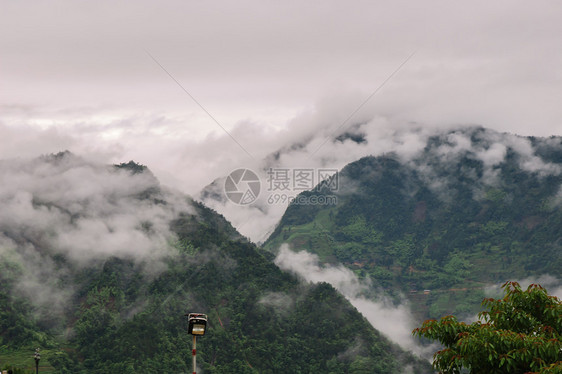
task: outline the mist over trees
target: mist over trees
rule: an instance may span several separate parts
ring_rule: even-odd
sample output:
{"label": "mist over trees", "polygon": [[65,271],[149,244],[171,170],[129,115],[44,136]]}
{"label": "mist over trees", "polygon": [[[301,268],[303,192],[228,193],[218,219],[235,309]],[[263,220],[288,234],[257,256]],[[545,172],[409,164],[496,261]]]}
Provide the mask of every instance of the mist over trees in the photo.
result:
{"label": "mist over trees", "polygon": [[132,162],[114,166],[96,164],[67,153],[37,159],[0,164],[3,177],[12,179],[11,185],[3,184],[0,191],[4,208],[0,217],[0,366],[10,362],[22,368],[30,367],[28,352],[41,347],[43,367],[62,373],[86,373],[185,372],[191,368],[191,340],[186,330],[185,312],[206,312],[209,316],[208,332],[198,343],[198,363],[205,373],[265,373],[306,371],[327,373],[376,371],[391,374],[406,366],[419,373],[430,372],[428,364],[392,343],[375,329],[337,290],[327,283],[307,284],[280,270],[273,262],[274,256],[244,239],[222,216],[192,199],[162,187],[146,167]]}

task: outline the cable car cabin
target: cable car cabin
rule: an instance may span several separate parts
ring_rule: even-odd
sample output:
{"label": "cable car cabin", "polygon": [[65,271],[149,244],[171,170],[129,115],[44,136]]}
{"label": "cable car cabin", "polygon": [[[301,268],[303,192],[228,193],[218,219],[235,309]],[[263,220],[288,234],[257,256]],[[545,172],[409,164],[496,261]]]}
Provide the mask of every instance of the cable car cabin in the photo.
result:
{"label": "cable car cabin", "polygon": [[191,313],[187,315],[188,317],[188,333],[193,335],[202,336],[205,334],[207,323],[208,318],[206,314],[195,313]]}

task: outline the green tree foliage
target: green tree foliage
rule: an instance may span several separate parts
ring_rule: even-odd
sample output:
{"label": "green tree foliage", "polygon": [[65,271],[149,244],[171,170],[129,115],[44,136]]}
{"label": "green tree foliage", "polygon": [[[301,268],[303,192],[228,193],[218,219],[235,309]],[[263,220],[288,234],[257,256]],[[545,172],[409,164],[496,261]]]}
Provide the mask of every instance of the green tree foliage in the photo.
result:
{"label": "green tree foliage", "polygon": [[[502,136],[480,128],[471,128],[442,134],[429,138],[425,149],[408,162],[391,154],[365,157],[345,166],[339,174],[338,204],[312,207],[293,204],[288,207],[280,223],[263,247],[274,253],[282,243],[287,243],[297,250],[305,249],[316,254],[325,262],[339,262],[362,274],[367,275],[382,287],[392,292],[398,289],[408,295],[420,319],[463,312],[473,314],[479,310],[477,301],[469,311],[463,293],[469,290],[478,294],[478,301],[484,297],[483,289],[487,284],[502,282],[506,279],[536,277],[546,274],[559,274],[562,267],[562,240],[560,236],[562,217],[560,190],[562,174],[545,175],[525,167],[525,157],[505,142],[506,156],[491,169],[478,155],[489,151]],[[522,142],[531,141],[538,158],[554,170],[562,166],[562,148],[560,140],[520,138]],[[469,149],[457,149],[444,155],[444,150],[455,148],[451,139],[459,136],[471,143]],[[432,294],[450,294],[449,302],[435,306]],[[431,295],[419,296],[424,290],[432,290]],[[320,190],[306,193],[322,195]]]}
{"label": "green tree foliage", "polygon": [[[62,374],[180,373],[191,372],[191,337],[187,334],[185,312],[201,312],[209,315],[208,331],[198,342],[198,366],[207,374],[272,373],[397,373],[407,366],[417,373],[430,373],[430,365],[398,347],[377,332],[359,312],[329,284],[303,284],[294,276],[279,269],[273,262],[274,256],[244,239],[224,218],[205,206],[186,198],[190,203],[190,209],[169,222],[170,236],[154,259],[133,259],[126,257],[104,257],[76,266],[61,253],[53,254],[37,237],[57,234],[53,232],[32,235],[14,230],[11,234],[20,241],[33,243],[45,262],[52,262],[61,276],[59,286],[69,292],[64,311],[49,315],[49,309],[33,303],[17,292],[17,285],[26,279],[25,269],[7,255],[0,256],[0,363],[24,369],[31,367],[29,352],[40,346],[42,350],[41,366]],[[137,201],[157,207],[173,203],[154,185],[122,203],[133,204]],[[149,173],[145,167],[131,162],[116,166],[115,175]],[[140,223],[139,228],[146,235],[157,229],[147,220]],[[349,228],[351,236],[367,228],[364,220]],[[376,234],[369,242],[378,241]]]}
{"label": "green tree foliage", "polygon": [[464,367],[472,373],[562,373],[562,303],[556,296],[549,296],[546,290],[538,284],[532,284],[524,291],[517,282],[507,282],[502,286],[506,295],[501,299],[486,298],[482,303],[489,309],[479,314],[480,320],[469,325],[459,321],[453,316],[445,316],[438,321],[432,320],[425,321],[421,327],[414,330],[414,335],[439,341],[445,348],[435,353],[433,364],[441,373],[461,373]]}

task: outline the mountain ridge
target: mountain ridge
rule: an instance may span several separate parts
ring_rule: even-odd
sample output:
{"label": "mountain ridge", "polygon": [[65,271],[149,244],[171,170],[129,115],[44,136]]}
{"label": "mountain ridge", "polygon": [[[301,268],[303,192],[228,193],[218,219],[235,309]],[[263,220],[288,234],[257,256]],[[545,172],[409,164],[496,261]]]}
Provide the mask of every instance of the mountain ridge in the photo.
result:
{"label": "mountain ridge", "polygon": [[[325,263],[343,263],[361,277],[367,277],[391,293],[401,292],[409,298],[420,319],[451,313],[475,313],[487,286],[510,279],[519,279],[546,274],[561,277],[562,260],[558,233],[562,224],[560,209],[562,137],[522,137],[488,130],[481,127],[469,127],[429,137],[423,150],[417,155],[406,157],[398,153],[364,157],[344,167],[339,173],[340,190],[336,192],[339,203],[335,206],[291,204],[263,248],[274,252],[283,243],[289,243],[295,251],[305,250],[318,254]],[[302,193],[304,197],[333,193],[321,187]],[[467,291],[445,291],[452,289]]]}
{"label": "mountain ridge", "polygon": [[[183,372],[190,369],[190,340],[185,330],[184,313],[205,311],[209,316],[209,331],[198,343],[200,369],[208,373],[295,372],[396,372],[407,366],[416,372],[429,372],[429,365],[389,341],[377,331],[330,284],[303,284],[294,276],[280,270],[273,262],[273,256],[247,241],[224,218],[202,204],[163,188],[145,166],[132,162],[116,166],[96,165],[66,153],[56,156],[0,165],[5,184],[0,184],[0,202],[4,213],[0,217],[0,298],[2,318],[0,322],[0,360],[21,355],[37,346],[42,348],[42,365],[47,362],[53,372],[82,373]],[[27,358],[20,365],[32,366]]]}

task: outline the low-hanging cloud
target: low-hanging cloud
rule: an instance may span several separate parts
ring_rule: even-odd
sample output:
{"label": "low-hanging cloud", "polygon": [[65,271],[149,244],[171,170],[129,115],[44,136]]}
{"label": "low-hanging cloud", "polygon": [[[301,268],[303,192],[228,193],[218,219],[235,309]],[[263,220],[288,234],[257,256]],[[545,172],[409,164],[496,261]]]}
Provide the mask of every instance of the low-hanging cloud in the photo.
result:
{"label": "low-hanging cloud", "polygon": [[[501,164],[506,161],[508,153],[514,154],[519,167],[525,172],[534,173],[537,178],[560,174],[560,165],[543,159],[537,152],[537,146],[556,147],[561,144],[552,138],[535,138],[535,144],[528,138],[474,126],[432,127],[400,122],[379,116],[369,110],[349,126],[343,126],[335,120],[327,120],[322,111],[334,112],[334,103],[331,108],[317,107],[314,116],[309,113],[293,120],[296,135],[292,137],[290,131],[281,137],[285,143],[262,160],[245,164],[260,177],[262,189],[259,198],[250,205],[238,205],[231,202],[224,196],[224,179],[219,178],[204,190],[200,197],[204,203],[214,208],[228,219],[245,235],[257,242],[264,242],[274,229],[288,205],[287,201],[275,201],[276,192],[293,198],[301,191],[288,188],[282,191],[271,190],[268,183],[270,170],[323,169],[341,170],[345,165],[365,156],[379,156],[391,154],[405,165],[411,167],[427,185],[445,201],[450,201],[453,195],[450,189],[457,181],[452,179],[462,159],[469,158],[482,164],[482,174],[477,173],[475,169],[467,167],[461,169],[465,177],[473,181],[472,186],[474,199],[480,199],[489,187],[501,188]],[[339,194],[347,194],[355,189],[353,181],[343,180],[339,185]],[[270,145],[278,145],[281,140],[277,140]],[[439,140],[438,146],[434,142],[435,138]]]}
{"label": "low-hanging cloud", "polygon": [[[68,149],[78,154],[94,154],[112,162],[132,159],[150,166],[160,180],[194,196],[207,184],[239,167],[262,169],[262,159],[279,150],[301,145],[279,157],[281,167],[340,167],[365,155],[396,151],[400,154],[414,154],[423,144],[426,126],[448,128],[452,125],[474,124],[527,135],[547,136],[561,133],[562,106],[557,101],[561,91],[559,68],[562,56],[559,44],[561,4],[548,3],[548,11],[521,1],[500,2],[478,1],[462,11],[444,0],[435,0],[419,6],[404,6],[399,2],[363,2],[352,5],[331,0],[321,10],[316,4],[292,1],[273,4],[250,0],[243,6],[226,2],[194,4],[173,0],[165,5],[149,0],[117,5],[103,0],[91,4],[64,1],[65,13],[48,4],[10,3],[0,14],[0,22],[12,31],[1,38],[3,85],[0,94],[0,157],[26,157]],[[228,205],[216,206],[246,234],[258,241],[279,218],[278,209],[254,210],[256,219],[245,225],[251,215]],[[327,141],[358,125],[368,142]],[[406,132],[395,143],[390,139],[406,125],[423,131]],[[175,84],[179,83],[212,115],[212,119]],[[525,165],[529,169],[544,168],[538,159],[531,157]],[[166,70],[166,73],[144,52],[151,52]],[[229,135],[253,156],[253,160]],[[491,168],[488,177],[495,179]]]}
{"label": "low-hanging cloud", "polygon": [[156,179],[148,172],[135,174],[103,165],[96,165],[71,156],[63,156],[62,160],[5,161],[0,166],[0,198],[3,207],[0,220],[4,235],[13,236],[23,235],[24,239],[48,250],[62,253],[78,263],[111,256],[134,258],[138,259],[158,255],[158,251],[165,246],[169,233],[168,222],[181,211],[189,209],[187,203],[176,199],[173,204],[155,204],[153,200],[139,198],[140,194],[159,187]]}
{"label": "low-hanging cloud", "polygon": [[[546,289],[549,295],[557,297],[562,300],[562,280],[555,276],[548,274],[542,274],[544,275],[522,278],[524,279],[517,279],[511,280],[519,283],[522,289],[526,289],[532,284],[536,284],[541,286]],[[486,287],[484,290],[487,296],[496,297],[500,297],[503,295],[503,291],[501,289],[501,284],[496,284]]]}
{"label": "low-hanging cloud", "polygon": [[[15,155],[29,158],[35,150],[54,153],[64,148],[93,159],[116,163],[131,159],[148,165],[162,183],[197,197],[214,179],[214,192],[223,195],[221,199],[199,196],[203,202],[225,216],[244,235],[256,242],[264,242],[278,223],[288,205],[286,201],[271,203],[267,200],[272,191],[267,191],[268,169],[327,168],[338,170],[364,156],[377,156],[391,153],[405,163],[409,163],[418,170],[429,186],[446,198],[448,179],[435,175],[431,165],[419,159],[431,138],[437,137],[447,143],[430,150],[431,156],[442,164],[448,163],[453,166],[464,155],[483,163],[483,174],[474,184],[476,197],[485,186],[499,186],[499,167],[509,152],[515,153],[521,169],[542,176],[560,174],[560,166],[544,160],[536,152],[536,144],[555,147],[561,143],[558,138],[535,138],[533,145],[529,138],[488,130],[473,138],[475,127],[464,126],[453,120],[447,125],[441,124],[408,122],[390,114],[384,116],[375,105],[367,105],[350,117],[365,97],[357,92],[340,92],[333,95],[327,95],[312,107],[287,120],[285,126],[277,128],[249,119],[237,122],[227,130],[253,158],[248,156],[227,134],[216,129],[205,135],[194,135],[190,119],[170,115],[140,114],[102,118],[93,116],[84,120],[81,126],[70,131],[62,125],[54,125],[41,129],[22,121],[14,124],[0,123],[0,135],[12,141],[0,149],[0,157],[9,158]],[[255,203],[245,206],[231,203],[224,197],[224,177],[239,167],[251,169],[259,175],[262,183],[262,193]],[[282,191],[289,197],[295,197],[299,191]],[[342,183],[340,192],[345,194],[347,186]]]}
{"label": "low-hanging cloud", "polygon": [[364,295],[374,288],[369,280],[361,280],[349,269],[341,265],[321,265],[318,256],[305,251],[294,252],[284,243],[280,248],[275,263],[282,269],[294,273],[305,281],[314,283],[327,282],[343,294],[358,311],[363,314],[372,325],[391,340],[406,349],[426,358],[434,351],[434,346],[422,347],[412,336],[412,331],[416,323],[410,311],[407,303],[403,300],[401,304],[396,305],[387,297],[381,294],[374,300]]}
{"label": "low-hanging cloud", "polygon": [[[133,261],[147,275],[154,275],[164,269],[163,259],[174,254],[169,244],[175,237],[169,227],[170,221],[176,218],[180,212],[193,213],[193,209],[186,198],[161,188],[155,177],[149,171],[132,174],[131,170],[93,163],[67,153],[34,159],[5,160],[0,163],[0,257],[3,262],[14,264],[19,268],[18,281],[14,290],[39,306],[48,307],[51,313],[62,312],[67,301],[74,291],[72,286],[63,281],[70,271],[78,271],[88,266],[96,266],[113,257]],[[65,265],[56,262],[57,256],[65,259]]]}

